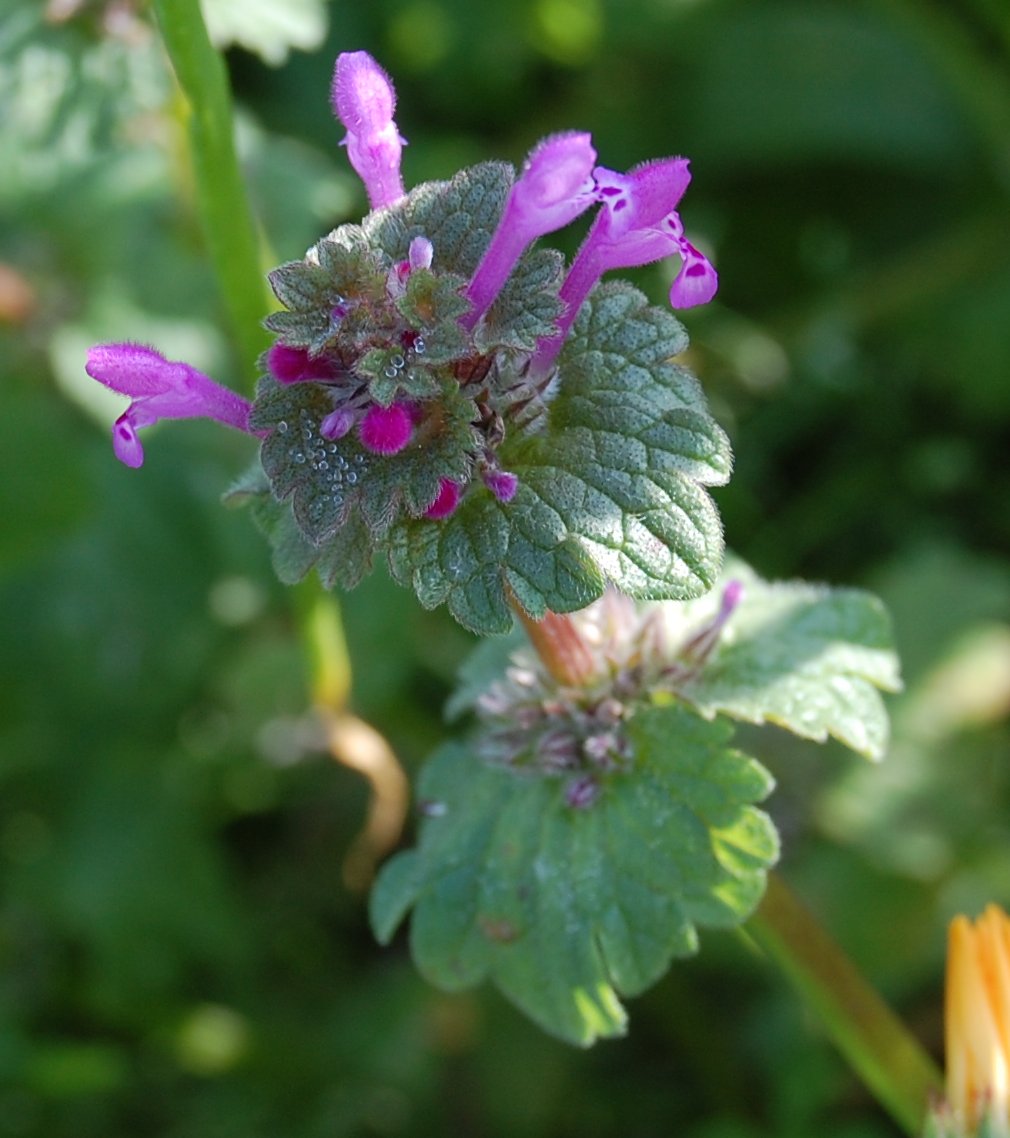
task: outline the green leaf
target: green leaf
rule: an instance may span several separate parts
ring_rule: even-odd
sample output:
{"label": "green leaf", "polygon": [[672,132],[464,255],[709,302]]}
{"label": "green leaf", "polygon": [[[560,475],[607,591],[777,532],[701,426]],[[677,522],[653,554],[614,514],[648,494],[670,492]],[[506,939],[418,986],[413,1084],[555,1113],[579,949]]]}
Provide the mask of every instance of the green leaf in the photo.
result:
{"label": "green leaf", "polygon": [[480,635],[504,631],[510,626],[505,583],[532,616],[580,609],[599,596],[607,580],[636,598],[684,598],[700,595],[714,584],[722,554],[722,532],[717,512],[703,486],[726,482],[732,464],[726,435],[709,415],[697,379],[666,361],[669,353],[683,349],[687,339],[675,317],[648,306],[643,295],[618,282],[595,291],[580,311],[572,343],[561,355],[560,389],[549,409],[545,431],[526,438],[518,431],[500,449],[502,466],[518,475],[520,489],[506,506],[480,491],[470,493],[456,512],[436,528],[408,520],[395,535],[390,556],[394,574],[403,584],[412,584],[426,607],[447,602],[456,619]]}
{"label": "green leaf", "polygon": [[413,271],[407,280],[405,294],[397,300],[397,308],[413,329],[423,331],[425,348],[423,353],[425,361],[430,366],[449,362],[465,354],[468,348],[468,339],[457,321],[471,306],[459,293],[466,283],[465,278],[450,273],[438,276],[421,269]]}
{"label": "green leaf", "polygon": [[553,335],[557,330],[556,322],[564,306],[558,297],[564,266],[563,258],[556,250],[534,249],[523,255],[484,318],[475,331],[475,340],[480,351],[489,351],[496,348],[533,351],[539,338]]}
{"label": "green leaf", "polygon": [[538,618],[548,609],[565,613],[585,607],[601,593],[606,582],[582,547],[565,532],[556,513],[537,499],[530,489],[521,484],[513,501],[505,505],[488,493],[471,494],[451,517],[437,525],[423,519],[403,522],[390,535],[389,561],[394,577],[402,584],[413,587],[422,605],[431,608],[445,602],[459,623],[479,634],[505,632],[512,626],[512,614],[504,594],[506,581],[528,612]]}
{"label": "green leaf", "polygon": [[662,976],[673,958],[697,951],[697,925],[732,926],[745,919],[762,894],[766,869],[777,857],[777,838],[767,817],[752,806],[771,790],[772,780],[756,762],[727,747],[729,725],[707,722],[681,706],[641,708],[628,724],[636,759],[632,771],[607,777],[593,805],[579,809],[567,805],[565,781],[484,765],[459,745],[443,747],[425,767],[418,786],[425,813],[417,849],[394,859],[381,873],[370,906],[376,936],[386,943],[411,907],[410,945],[418,967],[429,980],[448,991],[459,990],[488,979],[544,1029],[580,1046],[624,1032],[625,1016],[619,997],[639,993]]}
{"label": "green leaf", "polygon": [[407,258],[410,240],[422,235],[432,242],[434,252],[433,269],[442,272],[447,270],[469,279],[477,266],[497,226],[514,178],[512,165],[501,162],[486,162],[460,171],[450,181],[425,183],[415,187],[404,201],[389,209],[374,211],[361,223],[368,242],[382,248],[394,262]]}
{"label": "green leaf", "polygon": [[503,447],[503,459],[580,540],[606,578],[624,592],[640,598],[688,598],[707,591],[715,579],[722,552],[721,528],[716,509],[702,487],[726,482],[732,465],[727,438],[709,414],[695,377],[667,361],[688,342],[679,322],[669,313],[648,306],[643,295],[619,282],[598,288],[584,305],[560,359],[560,390],[550,410],[548,431],[525,445],[513,461]]}
{"label": "green leaf", "polygon": [[[724,569],[723,582],[735,577],[744,583],[743,600],[734,612],[715,652],[702,669],[677,691],[706,716],[723,714],[752,723],[772,722],[804,738],[823,741],[830,735],[869,759],[880,759],[886,751],[889,719],[877,688],[895,692],[901,688],[898,661],[892,645],[890,620],[882,603],[870,594],[855,589],[836,589],[799,582],[766,583],[740,562],[733,562]],[[686,630],[714,615],[718,602],[712,595],[683,608],[682,619]]]}

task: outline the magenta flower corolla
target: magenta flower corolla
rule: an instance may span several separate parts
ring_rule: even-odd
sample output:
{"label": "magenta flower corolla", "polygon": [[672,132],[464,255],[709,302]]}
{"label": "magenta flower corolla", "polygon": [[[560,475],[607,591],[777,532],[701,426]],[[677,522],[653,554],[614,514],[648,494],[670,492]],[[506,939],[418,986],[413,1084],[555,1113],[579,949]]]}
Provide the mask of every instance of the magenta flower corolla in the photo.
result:
{"label": "magenta flower corolla", "polygon": [[596,202],[596,189],[592,174],[596,154],[588,134],[570,132],[545,138],[531,152],[519,177],[512,186],[498,227],[465,293],[473,306],[462,322],[471,329],[491,305],[525,248],[538,238],[564,227]]}
{"label": "magenta flower corolla", "polygon": [[440,480],[439,491],[435,499],[425,512],[424,516],[433,520],[441,520],[452,514],[459,504],[462,492],[461,486],[456,482],[446,478]]}
{"label": "magenta flower corolla", "polygon": [[306,349],[293,347],[280,343],[275,343],[268,352],[266,362],[271,374],[281,383],[328,381],[336,378],[335,370],[329,360],[319,357],[312,357]]}
{"label": "magenta flower corolla", "polygon": [[706,302],[714,296],[718,283],[716,271],[702,254],[686,240],[676,207],[690,182],[687,158],[668,158],[645,163],[623,174],[598,166],[593,173],[601,206],[558,294],[566,306],[560,319],[558,333],[541,341],[530,369],[534,375],[549,371],[584,300],[605,271],[644,265],[673,254],[680,255],[683,264],[670,290],[670,302],[673,307],[688,307]]}
{"label": "magenta flower corolla", "polygon": [[132,401],[127,409],[116,421],[113,428],[113,445],[116,456],[126,465],[135,468],[142,466],[145,455],[136,431],[164,419],[207,417],[243,431],[248,431],[249,402],[184,362],[169,361],[154,349],[140,344],[127,342],[97,345],[89,350],[85,369],[89,375],[114,391],[131,397]]}
{"label": "magenta flower corolla", "polygon": [[394,403],[387,407],[373,405],[366,413],[358,427],[358,436],[363,446],[373,453],[387,456],[397,454],[409,444],[413,431],[413,422],[408,408],[401,403]]}
{"label": "magenta flower corolla", "polygon": [[334,111],[347,130],[344,141],[351,164],[364,183],[372,210],[391,205],[405,195],[399,166],[404,141],[400,136],[393,118],[396,102],[395,91],[387,73],[366,51],[339,54],[332,81],[331,102]]}

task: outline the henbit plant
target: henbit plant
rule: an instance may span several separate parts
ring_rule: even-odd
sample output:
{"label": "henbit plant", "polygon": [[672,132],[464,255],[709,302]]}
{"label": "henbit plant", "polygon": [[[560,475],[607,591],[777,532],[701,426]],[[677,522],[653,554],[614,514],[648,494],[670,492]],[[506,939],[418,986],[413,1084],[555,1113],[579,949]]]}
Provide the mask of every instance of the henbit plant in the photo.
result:
{"label": "henbit plant", "polygon": [[[260,358],[259,388],[251,402],[147,346],[102,344],[88,354],[88,374],[133,400],[112,431],[116,456],[132,467],[144,461],[136,431],[162,418],[208,416],[259,438],[259,456],[227,498],[248,505],[270,541],[277,573],[292,584],[315,568],[326,586],[354,587],[380,556],[426,608],[446,604],[457,621],[486,638],[463,669],[449,713],[471,720],[460,739],[440,748],[419,776],[419,844],[388,862],[372,891],[371,914],[377,937],[387,943],[409,911],[411,952],[424,976],[447,990],[490,980],[547,1031],[583,1046],[626,1027],[620,999],[654,984],[674,958],[697,951],[699,927],[737,926],[755,911],[778,853],[777,831],[758,805],[774,785],[760,763],[732,747],[733,721],[772,722],[806,739],[834,737],[871,760],[884,755],[888,724],[879,691],[899,688],[887,614],[872,595],[799,583],[767,584],[741,562],[723,561],[722,528],[707,489],[729,479],[731,452],[695,378],[680,362],[688,340],[680,321],[624,282],[599,280],[609,270],[680,257],[669,300],[675,308],[704,303],[716,293],[716,271],[686,237],[677,209],[690,179],[686,158],[663,158],[619,174],[600,165],[588,133],[555,134],[535,147],[518,175],[507,163],[487,162],[405,192],[392,82],[372,57],[357,51],[337,59],[332,96],[352,164],[364,182],[372,209],[359,225],[342,225],[268,277],[282,308],[265,319],[276,341]],[[841,1045],[909,1131],[918,1125],[933,1070],[911,1043],[912,1061],[890,1071],[874,1039],[903,1033],[857,984],[846,1007],[830,1006]],[[818,996],[834,982],[802,958],[803,920],[778,891],[773,913],[790,913],[766,939]],[[592,209],[597,211],[574,261],[534,243]],[[158,6],[171,45],[168,8]]]}

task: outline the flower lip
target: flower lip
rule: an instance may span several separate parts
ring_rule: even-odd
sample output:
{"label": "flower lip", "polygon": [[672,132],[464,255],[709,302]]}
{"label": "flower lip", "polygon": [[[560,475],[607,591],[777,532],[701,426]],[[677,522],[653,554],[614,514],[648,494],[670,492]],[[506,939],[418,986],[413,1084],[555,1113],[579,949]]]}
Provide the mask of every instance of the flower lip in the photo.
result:
{"label": "flower lip", "polygon": [[217,383],[186,363],[168,360],[152,347],[132,342],[98,344],[89,350],[85,369],[90,376],[114,391],[131,397],[132,401],[113,427],[113,451],[124,464],[134,468],[140,467],[144,460],[144,452],[136,431],[162,419],[207,417],[246,432],[251,405],[241,396]]}

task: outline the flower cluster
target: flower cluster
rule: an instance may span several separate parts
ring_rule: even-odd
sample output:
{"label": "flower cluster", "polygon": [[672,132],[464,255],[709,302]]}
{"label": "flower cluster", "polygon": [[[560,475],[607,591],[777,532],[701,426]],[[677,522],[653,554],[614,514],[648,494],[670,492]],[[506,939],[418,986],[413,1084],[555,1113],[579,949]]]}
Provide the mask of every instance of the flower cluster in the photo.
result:
{"label": "flower cluster", "polygon": [[514,650],[503,676],[477,695],[473,705],[483,726],[477,747],[483,759],[494,764],[566,779],[565,797],[570,807],[583,810],[595,802],[606,776],[631,769],[636,755],[627,729],[637,707],[650,702],[655,692],[676,692],[701,670],[725,633],[726,626],[742,597],[744,587],[735,579],[724,588],[717,612],[699,627],[685,629],[676,604],[640,605],[611,589],[601,599],[570,618],[597,671],[579,686],[561,683],[548,672],[539,656],[528,645]]}
{"label": "flower cluster", "polygon": [[[598,165],[589,134],[570,132],[547,138],[534,149],[518,176],[496,164],[463,172],[455,180],[405,192],[399,168],[403,141],[394,120],[395,92],[386,72],[365,52],[351,52],[338,57],[332,87],[332,108],[345,127],[348,158],[363,182],[373,211],[360,226],[343,226],[318,243],[304,259],[271,273],[272,287],[287,310],[266,320],[278,339],[263,359],[264,376],[254,406],[183,363],[168,361],[154,349],[131,343],[105,344],[92,349],[86,365],[89,375],[133,400],[113,429],[116,456],[133,467],[144,461],[136,431],[163,418],[206,416],[263,438],[263,464],[276,500],[291,500],[297,524],[306,539],[318,546],[359,513],[377,541],[398,518],[447,519],[470,492],[485,492],[504,505],[517,494],[518,476],[503,466],[498,453],[508,430],[534,430],[551,395],[558,356],[580,307],[604,272],[677,255],[682,263],[669,294],[672,306],[703,304],[714,295],[718,279],[710,264],[685,237],[677,208],[690,179],[687,160],[671,157],[619,173]],[[535,259],[531,244],[594,207],[597,211],[581,248],[562,280],[559,259]],[[484,230],[480,214],[490,200],[495,218]]]}

